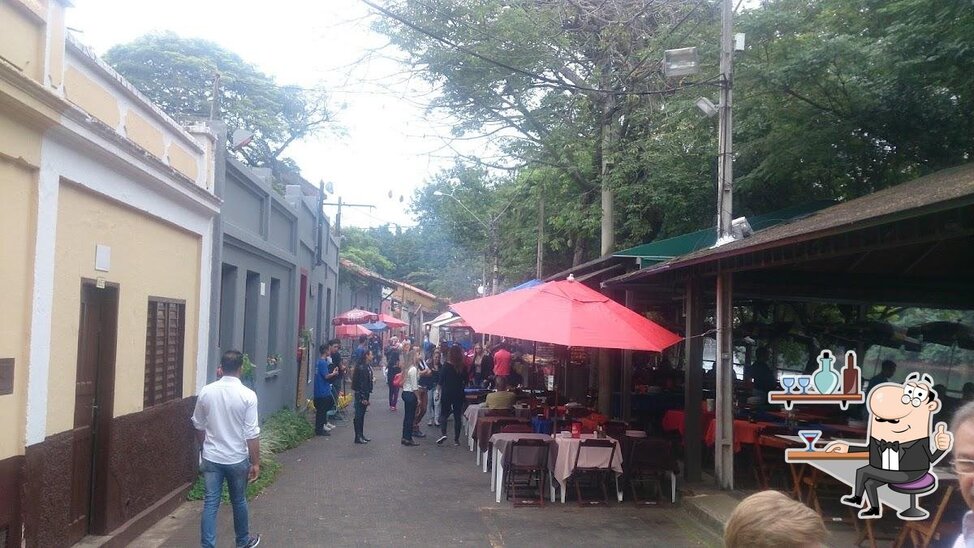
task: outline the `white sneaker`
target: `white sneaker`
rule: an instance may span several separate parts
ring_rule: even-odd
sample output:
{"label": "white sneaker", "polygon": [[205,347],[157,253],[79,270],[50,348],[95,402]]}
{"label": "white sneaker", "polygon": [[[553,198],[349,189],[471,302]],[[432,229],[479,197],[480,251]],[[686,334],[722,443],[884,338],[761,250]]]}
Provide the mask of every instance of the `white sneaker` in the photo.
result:
{"label": "white sneaker", "polygon": [[334,425],[330,423],[326,423],[323,427],[323,428],[325,431],[329,431],[335,428],[335,425]]}

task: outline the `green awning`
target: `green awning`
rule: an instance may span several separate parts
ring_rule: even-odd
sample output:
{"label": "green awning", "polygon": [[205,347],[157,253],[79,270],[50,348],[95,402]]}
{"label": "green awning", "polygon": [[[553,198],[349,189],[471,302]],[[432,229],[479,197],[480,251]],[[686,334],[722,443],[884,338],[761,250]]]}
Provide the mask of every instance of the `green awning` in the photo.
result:
{"label": "green awning", "polygon": [[[639,260],[641,268],[693,252],[697,250],[713,246],[716,242],[716,228],[709,228],[677,236],[640,245],[614,253],[614,257],[634,257]],[[752,229],[756,231],[800,218],[835,204],[832,200],[820,200],[789,207],[765,214],[748,217],[747,219]]]}

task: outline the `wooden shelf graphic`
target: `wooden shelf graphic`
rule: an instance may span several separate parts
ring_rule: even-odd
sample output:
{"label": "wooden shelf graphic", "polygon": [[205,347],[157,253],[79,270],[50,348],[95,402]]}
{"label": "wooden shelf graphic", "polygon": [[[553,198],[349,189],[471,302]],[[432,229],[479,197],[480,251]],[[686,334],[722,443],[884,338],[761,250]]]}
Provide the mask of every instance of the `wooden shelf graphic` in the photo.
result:
{"label": "wooden shelf graphic", "polygon": [[829,404],[833,404],[838,403],[843,410],[847,409],[849,404],[858,404],[864,402],[864,395],[861,393],[848,394],[836,393],[829,394],[807,393],[803,394],[799,393],[773,392],[769,394],[769,403],[784,403],[785,409],[791,410],[794,403]]}

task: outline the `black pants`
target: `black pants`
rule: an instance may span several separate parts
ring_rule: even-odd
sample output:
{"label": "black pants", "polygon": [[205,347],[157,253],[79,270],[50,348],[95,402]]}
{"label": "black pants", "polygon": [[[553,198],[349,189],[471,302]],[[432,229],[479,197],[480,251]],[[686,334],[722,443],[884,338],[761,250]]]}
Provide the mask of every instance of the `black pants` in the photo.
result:
{"label": "black pants", "polygon": [[443,398],[441,401],[441,412],[440,421],[441,435],[446,437],[447,427],[447,420],[452,412],[454,420],[454,441],[459,443],[461,428],[461,424],[463,408],[463,399],[454,398]]}
{"label": "black pants", "polygon": [[901,471],[885,470],[868,465],[860,468],[856,471],[855,486],[855,496],[862,497],[864,492],[871,508],[878,508],[880,503],[878,493],[878,488],[887,484],[907,483],[918,479],[924,475],[925,471]]}
{"label": "black pants", "polygon": [[417,408],[418,399],[414,392],[410,391],[403,391],[401,394],[402,401],[404,402],[404,410],[402,436],[402,440],[412,441],[412,435]]}
{"label": "black pants", "polygon": [[327,414],[334,406],[334,399],[330,396],[323,397],[314,397],[314,403],[316,411],[315,416],[315,433],[319,433],[323,432],[323,428],[327,420]]}
{"label": "black pants", "polygon": [[356,398],[354,405],[354,417],[353,422],[356,440],[364,437],[364,418],[368,407],[363,404],[361,399]]}

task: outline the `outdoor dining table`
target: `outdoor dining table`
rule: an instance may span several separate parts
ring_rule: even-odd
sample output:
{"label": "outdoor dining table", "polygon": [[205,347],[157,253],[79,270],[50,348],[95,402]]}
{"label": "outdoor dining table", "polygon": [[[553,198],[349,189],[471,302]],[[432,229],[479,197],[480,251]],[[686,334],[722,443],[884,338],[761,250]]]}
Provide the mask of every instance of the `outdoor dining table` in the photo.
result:
{"label": "outdoor dining table", "polygon": [[[779,423],[757,422],[752,422],[745,420],[735,419],[733,422],[733,439],[734,445],[733,449],[735,453],[740,452],[743,445],[754,445],[763,431],[768,428],[778,428],[784,425]],[[709,446],[713,446],[716,441],[716,419],[711,420],[704,437],[705,443]]]}
{"label": "outdoor dining table", "polygon": [[489,442],[494,451],[493,470],[490,476],[491,484],[491,491],[496,493],[495,501],[499,503],[502,495],[504,482],[504,464],[507,458],[507,454],[511,449],[515,441],[526,439],[533,439],[542,440],[549,444],[553,442],[551,436],[546,434],[528,433],[498,433],[491,436]]}
{"label": "outdoor dining table", "polygon": [[[670,409],[664,414],[661,425],[663,430],[669,432],[678,432],[681,436],[685,436],[685,410]],[[700,417],[701,431],[705,432],[710,423],[715,417],[715,413],[701,410]]]}
{"label": "outdoor dining table", "polygon": [[472,404],[467,406],[463,413],[463,417],[465,426],[465,431],[468,437],[468,446],[470,451],[474,451],[474,444],[472,435],[476,427],[476,424],[480,416],[487,412],[486,404],[480,403]]}
{"label": "outdoor dining table", "polygon": [[[587,439],[597,439],[595,434],[583,434],[578,438],[564,437],[557,435],[553,438],[548,464],[554,479],[559,484],[562,504],[566,501],[567,482],[574,471],[581,441]],[[621,503],[623,494],[620,489],[618,479],[623,472],[622,461],[623,463],[622,448],[618,440],[611,437],[604,438],[612,441],[615,447],[610,464],[604,451],[593,452],[598,456],[592,457],[592,452],[586,452],[590,456],[578,463],[585,467],[611,467],[616,474],[616,489],[618,499]],[[550,484],[551,494],[551,501],[555,500],[554,481]]]}
{"label": "outdoor dining table", "polygon": [[522,423],[529,424],[529,420],[508,416],[483,416],[478,419],[473,435],[477,449],[476,461],[478,465],[483,464],[483,471],[487,473],[487,466],[489,446],[489,440],[492,435],[498,433],[501,427],[499,423]]}

